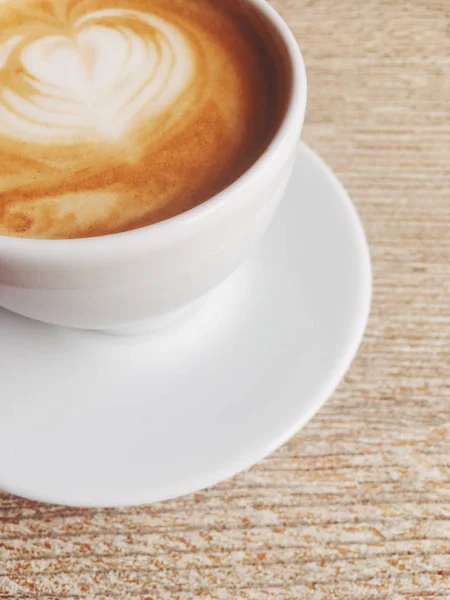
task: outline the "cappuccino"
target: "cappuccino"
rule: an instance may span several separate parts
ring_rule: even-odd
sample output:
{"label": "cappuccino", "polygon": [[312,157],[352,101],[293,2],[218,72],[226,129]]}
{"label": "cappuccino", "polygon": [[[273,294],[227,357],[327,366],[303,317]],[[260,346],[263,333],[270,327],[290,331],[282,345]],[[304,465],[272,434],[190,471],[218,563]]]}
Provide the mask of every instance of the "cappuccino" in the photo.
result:
{"label": "cappuccino", "polygon": [[211,198],[241,176],[265,150],[281,123],[289,96],[290,80],[281,42],[263,17],[248,2],[233,0],[0,0],[0,235],[34,238],[63,239],[100,236],[139,228],[175,216]]}

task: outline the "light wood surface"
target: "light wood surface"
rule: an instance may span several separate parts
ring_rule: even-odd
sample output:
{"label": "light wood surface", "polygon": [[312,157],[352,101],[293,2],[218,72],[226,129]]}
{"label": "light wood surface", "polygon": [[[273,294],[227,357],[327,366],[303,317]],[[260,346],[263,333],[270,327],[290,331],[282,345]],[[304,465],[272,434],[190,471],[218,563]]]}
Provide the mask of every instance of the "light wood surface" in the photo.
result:
{"label": "light wood surface", "polygon": [[0,598],[52,600],[58,599],[187,600],[193,598],[228,600],[333,600],[417,600],[450,598],[450,6],[447,0],[274,0],[274,4],[292,27],[303,49],[309,76],[309,106],[304,138],[334,168],[355,201],[366,228],[372,252],[374,271],[374,300],[372,314],[364,344],[344,383],[313,421],[289,443],[252,470],[203,493],[152,507],[117,510],[77,510],[41,505],[0,494]]}

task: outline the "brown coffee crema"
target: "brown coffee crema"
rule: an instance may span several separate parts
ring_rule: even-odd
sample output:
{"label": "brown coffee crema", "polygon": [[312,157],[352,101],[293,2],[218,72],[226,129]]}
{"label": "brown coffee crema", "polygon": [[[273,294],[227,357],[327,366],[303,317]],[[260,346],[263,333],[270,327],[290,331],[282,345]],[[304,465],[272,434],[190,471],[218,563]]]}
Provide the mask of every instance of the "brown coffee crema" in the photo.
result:
{"label": "brown coffee crema", "polygon": [[264,152],[285,113],[290,81],[282,44],[268,23],[245,2],[229,0],[0,0],[0,235],[56,239],[98,236],[134,229],[172,217],[202,203],[238,178]]}

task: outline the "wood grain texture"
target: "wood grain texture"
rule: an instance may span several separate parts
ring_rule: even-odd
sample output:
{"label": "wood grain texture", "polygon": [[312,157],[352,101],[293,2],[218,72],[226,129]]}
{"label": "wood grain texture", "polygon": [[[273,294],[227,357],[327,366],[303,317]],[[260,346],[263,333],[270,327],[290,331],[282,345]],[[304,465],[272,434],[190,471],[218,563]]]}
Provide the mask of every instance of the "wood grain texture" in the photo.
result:
{"label": "wood grain texture", "polygon": [[363,346],[343,384],[317,416],[297,437],[250,471],[203,493],[151,507],[116,510],[78,510],[37,504],[0,494],[0,598],[52,600],[58,599],[185,600],[195,598],[225,600],[363,600],[417,600],[450,598],[450,6],[447,0],[274,0],[273,4],[291,25],[303,49],[309,76],[309,106],[304,138],[336,171],[356,203],[367,230],[374,265],[374,300],[372,314]]}

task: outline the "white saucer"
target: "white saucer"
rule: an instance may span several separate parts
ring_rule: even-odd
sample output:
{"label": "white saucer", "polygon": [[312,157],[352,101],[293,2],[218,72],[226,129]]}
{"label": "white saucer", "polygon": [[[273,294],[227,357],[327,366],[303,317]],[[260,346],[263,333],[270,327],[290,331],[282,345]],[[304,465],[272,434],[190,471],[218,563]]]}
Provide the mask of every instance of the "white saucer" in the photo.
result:
{"label": "white saucer", "polygon": [[154,338],[118,338],[48,326],[0,310],[0,488],[22,496],[50,502],[84,506],[110,506],[149,503],[193,492],[229,477],[255,463],[285,442],[316,413],[338,384],[353,359],[365,327],[370,305],[371,277],[369,254],[361,224],[348,196],[324,163],[302,144],[287,194],[274,224],[251,259],[211,296],[201,312],[177,329]]}

